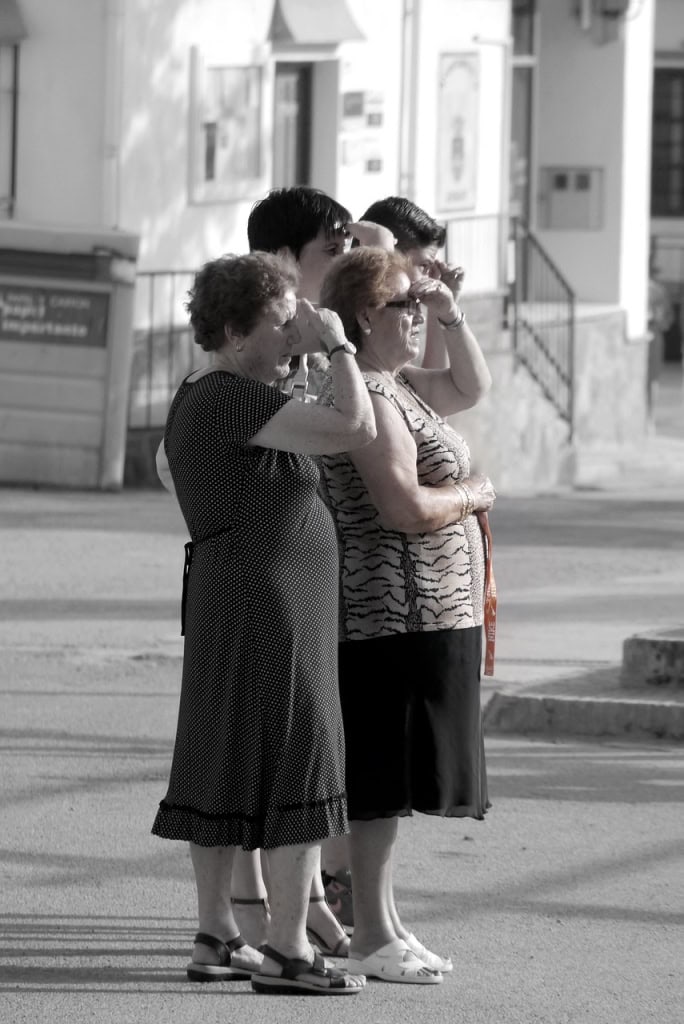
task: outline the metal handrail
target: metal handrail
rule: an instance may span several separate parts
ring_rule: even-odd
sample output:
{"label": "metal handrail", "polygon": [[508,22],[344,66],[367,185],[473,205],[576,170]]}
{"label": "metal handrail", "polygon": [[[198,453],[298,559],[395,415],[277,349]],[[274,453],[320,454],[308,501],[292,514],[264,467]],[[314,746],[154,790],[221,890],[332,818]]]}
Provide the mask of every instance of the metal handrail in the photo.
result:
{"label": "metal handrail", "polygon": [[511,218],[510,243],[512,247],[512,275],[508,313],[508,321],[511,331],[515,358],[538,383],[545,396],[568,426],[570,440],[574,429],[575,294],[565,277],[527,225],[518,218]]}
{"label": "metal handrail", "polygon": [[508,219],[500,214],[479,214],[449,218],[444,221],[446,232],[445,256],[447,261],[463,266],[466,272],[466,285],[468,293],[505,291],[507,286],[506,276]]}

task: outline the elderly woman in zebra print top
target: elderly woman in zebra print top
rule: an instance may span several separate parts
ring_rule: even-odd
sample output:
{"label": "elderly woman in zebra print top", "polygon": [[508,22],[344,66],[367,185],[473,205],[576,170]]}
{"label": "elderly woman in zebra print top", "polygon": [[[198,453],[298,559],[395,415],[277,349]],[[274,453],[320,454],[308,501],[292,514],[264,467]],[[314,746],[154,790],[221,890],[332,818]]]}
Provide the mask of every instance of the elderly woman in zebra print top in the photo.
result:
{"label": "elderly woman in zebra print top", "polygon": [[[337,526],[341,566],[339,676],[346,741],[346,778],[350,824],[355,927],[350,952],[350,968],[389,981],[433,984],[452,968],[451,960],[428,951],[399,918],[392,891],[392,854],[399,817],[419,812],[448,817],[483,818],[488,805],[480,704],[484,578],[484,544],[476,513],[490,509],[496,496],[489,478],[471,473],[469,447],[444,418],[474,405],[489,390],[491,379],[482,352],[448,286],[438,279],[420,276],[403,255],[363,246],[337,258],[325,278],[320,303],[339,313],[371,397],[378,435],[365,449],[322,457],[322,487]],[[423,306],[435,313],[442,327],[450,365],[445,369],[426,369],[411,364],[419,353]],[[318,400],[330,404],[333,390],[327,387]]]}

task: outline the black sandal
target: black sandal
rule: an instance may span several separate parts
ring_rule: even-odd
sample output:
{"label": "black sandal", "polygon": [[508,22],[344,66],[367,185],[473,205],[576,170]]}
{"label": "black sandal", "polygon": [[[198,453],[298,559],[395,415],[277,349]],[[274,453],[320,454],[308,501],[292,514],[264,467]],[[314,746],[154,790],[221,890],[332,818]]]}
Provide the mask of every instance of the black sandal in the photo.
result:
{"label": "black sandal", "polygon": [[[319,952],[325,956],[344,958],[348,957],[349,953],[350,941],[349,937],[335,917],[335,921],[343,933],[334,946],[330,946],[325,942],[324,938],[311,927],[307,925],[306,930],[307,936],[312,944],[316,946]],[[309,903],[316,902],[327,903],[326,896],[310,896]]]}
{"label": "black sandal", "polygon": [[244,939],[239,935],[225,943],[213,936],[201,932],[196,934],[194,942],[205,945],[215,950],[219,959],[218,965],[203,964],[192,961],[187,965],[187,976],[189,980],[196,982],[210,982],[248,980],[252,977],[252,972],[244,969],[231,966],[232,952],[247,945]]}
{"label": "black sandal", "polygon": [[347,985],[348,973],[335,968],[326,967],[324,959],[319,953],[315,952],[313,962],[301,959],[289,959],[268,945],[262,948],[264,955],[280,964],[282,968],[281,975],[275,976],[257,972],[252,976],[251,983],[254,991],[264,994],[298,995],[296,994],[329,995],[356,994],[362,991],[365,984],[365,977],[361,985]]}

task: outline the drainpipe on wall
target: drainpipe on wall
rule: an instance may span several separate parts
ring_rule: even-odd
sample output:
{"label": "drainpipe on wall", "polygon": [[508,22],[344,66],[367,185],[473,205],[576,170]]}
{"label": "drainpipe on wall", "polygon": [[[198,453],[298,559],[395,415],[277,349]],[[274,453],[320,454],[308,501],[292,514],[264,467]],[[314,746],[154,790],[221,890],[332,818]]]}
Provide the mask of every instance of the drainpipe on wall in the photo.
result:
{"label": "drainpipe on wall", "polygon": [[120,227],[120,156],[123,89],[124,19],[124,0],[106,0],[105,15],[105,63],[103,161],[102,224],[115,228]]}
{"label": "drainpipe on wall", "polygon": [[399,153],[399,194],[410,199],[415,199],[415,155],[416,149],[418,58],[420,14],[420,0],[403,0],[402,23],[402,46],[401,69]]}
{"label": "drainpipe on wall", "polygon": [[19,76],[19,61],[20,55],[19,44],[15,43],[12,47],[12,74],[11,97],[11,154],[10,181],[7,214],[9,219],[14,218],[17,192],[17,164],[18,142],[18,112]]}

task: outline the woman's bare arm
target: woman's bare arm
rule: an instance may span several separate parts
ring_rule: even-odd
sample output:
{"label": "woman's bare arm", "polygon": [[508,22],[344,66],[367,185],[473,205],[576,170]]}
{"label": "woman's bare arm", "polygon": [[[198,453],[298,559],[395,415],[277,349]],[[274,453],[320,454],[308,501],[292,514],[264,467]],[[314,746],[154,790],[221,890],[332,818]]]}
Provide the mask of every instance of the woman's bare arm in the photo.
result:
{"label": "woman's bare arm", "polygon": [[165,489],[170,493],[175,495],[175,489],[164,445],[164,440],[162,439],[157,450],[155,461],[157,474]]}
{"label": "woman's bare arm", "polygon": [[[434,487],[421,484],[418,480],[416,462],[416,444],[397,410],[382,396],[373,393],[371,400],[374,409],[377,434],[375,440],[358,450],[350,453],[350,457],[361,477],[378,512],[381,523],[386,529],[409,533],[431,532],[461,519],[466,509],[463,491],[454,485]],[[464,481],[474,497],[473,511],[490,509],[496,496],[490,481],[485,477],[474,477]]]}
{"label": "woman's bare arm", "polygon": [[[428,331],[441,331],[443,344],[448,358],[448,365],[442,369],[409,366],[403,371],[420,396],[441,416],[448,416],[473,406],[489,391],[492,381],[485,359],[478,342],[457,304],[452,290],[444,280],[425,277],[413,284],[410,293],[424,303],[429,313]],[[440,324],[454,324],[450,329]]]}

